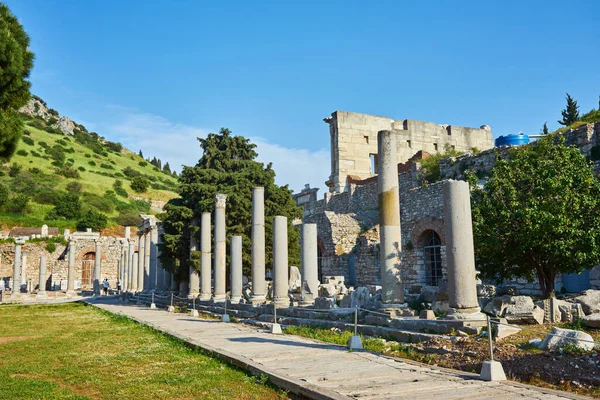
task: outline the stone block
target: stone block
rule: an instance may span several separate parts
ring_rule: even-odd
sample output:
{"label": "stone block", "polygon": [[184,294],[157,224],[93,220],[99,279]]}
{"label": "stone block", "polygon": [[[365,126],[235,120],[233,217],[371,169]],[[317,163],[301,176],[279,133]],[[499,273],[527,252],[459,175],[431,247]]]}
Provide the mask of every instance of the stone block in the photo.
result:
{"label": "stone block", "polygon": [[591,289],[583,292],[582,295],[575,297],[574,300],[582,306],[583,312],[587,315],[596,313],[600,313],[600,290],[595,290]]}
{"label": "stone block", "polygon": [[589,351],[593,350],[594,348],[593,338],[587,333],[575,330],[563,329],[554,327],[549,335],[546,336],[540,346],[540,348],[545,349],[554,350],[562,347],[566,344],[569,343],[584,350]]}
{"label": "stone block", "polygon": [[318,290],[319,297],[322,297],[333,298],[338,295],[338,290],[336,286],[334,284],[330,283],[328,284],[323,284],[319,286],[319,292]]}
{"label": "stone block", "polygon": [[420,319],[433,320],[437,319],[436,318],[433,310],[421,310],[419,316]]}
{"label": "stone block", "polygon": [[289,281],[288,283],[290,292],[296,292],[300,289],[302,284],[301,275],[299,269],[295,266],[291,266],[289,272]]}
{"label": "stone block", "polygon": [[600,313],[595,313],[597,314],[591,314],[583,317],[582,320],[585,325],[591,328],[600,328]]}
{"label": "stone block", "polygon": [[324,297],[318,297],[315,299],[314,308],[316,309],[329,310],[337,307],[336,302],[334,298]]}

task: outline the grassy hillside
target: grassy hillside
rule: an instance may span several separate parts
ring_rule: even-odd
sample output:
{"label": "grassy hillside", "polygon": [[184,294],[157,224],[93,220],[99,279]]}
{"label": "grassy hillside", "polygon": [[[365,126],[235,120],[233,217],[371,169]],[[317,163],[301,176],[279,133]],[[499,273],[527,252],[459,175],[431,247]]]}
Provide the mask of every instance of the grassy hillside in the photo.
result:
{"label": "grassy hillside", "polygon": [[[82,126],[74,135],[66,135],[47,126],[42,119],[23,115],[26,123],[25,133],[13,158],[0,169],[0,183],[6,189],[0,188],[0,223],[4,228],[15,226],[39,226],[45,223],[51,226],[75,228],[78,222],[89,211],[100,213],[108,218],[107,225],[132,224],[139,213],[151,213],[150,200],[167,201],[176,196],[177,179],[147,162],[137,155],[129,152],[116,143],[106,142],[95,134],[87,133]],[[75,218],[67,212],[52,213],[58,203],[75,203],[78,197],[81,210]],[[136,177],[150,184],[144,192],[136,192],[130,187]],[[3,190],[8,192],[8,197],[1,195]]]}

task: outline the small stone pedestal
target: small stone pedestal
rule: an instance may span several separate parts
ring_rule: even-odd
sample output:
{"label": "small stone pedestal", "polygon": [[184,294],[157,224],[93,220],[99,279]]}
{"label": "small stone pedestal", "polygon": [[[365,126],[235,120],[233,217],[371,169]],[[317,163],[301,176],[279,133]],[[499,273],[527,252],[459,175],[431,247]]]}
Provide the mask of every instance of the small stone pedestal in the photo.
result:
{"label": "small stone pedestal", "polygon": [[192,309],[190,313],[190,316],[194,317],[198,317],[199,316],[199,312],[197,310],[193,309]]}
{"label": "small stone pedestal", "polygon": [[497,361],[485,361],[482,366],[480,375],[480,379],[487,381],[502,381],[507,380],[501,363]]}
{"label": "small stone pedestal", "polygon": [[348,342],[348,348],[351,350],[358,350],[363,349],[363,346],[362,341],[360,336],[351,336]]}
{"label": "small stone pedestal", "polygon": [[224,322],[228,323],[230,322],[230,318],[228,314],[223,314],[221,318],[221,322]]}
{"label": "small stone pedestal", "polygon": [[281,325],[277,323],[273,323],[271,327],[271,333],[274,334],[282,334],[282,332]]}
{"label": "small stone pedestal", "polygon": [[157,308],[155,303],[151,303],[150,305],[150,309],[156,309]]}
{"label": "small stone pedestal", "polygon": [[168,306],[167,311],[171,313],[174,313],[175,311],[175,310],[174,306]]}

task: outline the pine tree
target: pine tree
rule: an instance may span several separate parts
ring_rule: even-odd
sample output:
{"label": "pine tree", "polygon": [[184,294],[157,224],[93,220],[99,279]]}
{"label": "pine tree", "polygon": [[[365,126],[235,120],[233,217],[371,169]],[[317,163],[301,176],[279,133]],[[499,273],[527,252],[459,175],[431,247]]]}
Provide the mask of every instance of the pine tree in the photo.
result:
{"label": "pine tree", "polygon": [[140,158],[141,156],[142,160],[144,157],[141,149],[140,149],[138,154]]}
{"label": "pine tree", "polygon": [[167,161],[163,167],[163,171],[166,173],[171,174],[171,170],[168,162]]}
{"label": "pine tree", "polygon": [[179,178],[179,197],[170,201],[165,207],[163,245],[161,245],[161,262],[182,279],[187,279],[189,265],[198,265],[189,259],[189,235],[198,235],[198,231],[189,228],[192,219],[200,220],[202,212],[213,212],[215,204],[213,198],[216,193],[228,194],[226,211],[227,241],[231,235],[241,235],[243,239],[243,268],[245,274],[250,274],[251,264],[252,188],[258,186],[265,187],[266,266],[271,265],[272,249],[272,220],[275,215],[288,216],[289,263],[296,266],[299,262],[299,233],[292,225],[293,219],[301,216],[301,211],[296,205],[287,186],[279,186],[275,184],[275,174],[271,164],[265,165],[256,161],[255,145],[250,140],[240,136],[232,136],[228,129],[222,128],[219,134],[210,133],[205,139],[199,138],[203,156],[194,167],[185,166]]}
{"label": "pine tree", "polygon": [[157,159],[157,163],[156,167],[157,166],[159,170],[162,170],[162,163],[160,159]]}
{"label": "pine tree", "polygon": [[29,38],[22,26],[6,5],[0,3],[0,53],[0,160],[5,161],[9,160],[15,152],[23,131],[23,124],[17,110],[28,102],[30,95],[30,83],[27,79],[33,65],[34,55],[29,49]]}
{"label": "pine tree", "polygon": [[547,135],[549,132],[546,121],[543,126],[542,133],[543,135]]}
{"label": "pine tree", "polygon": [[564,126],[569,126],[578,121],[580,117],[579,112],[579,108],[576,101],[567,93],[566,96],[567,104],[566,108],[561,111],[562,116],[562,120],[559,120],[558,123]]}

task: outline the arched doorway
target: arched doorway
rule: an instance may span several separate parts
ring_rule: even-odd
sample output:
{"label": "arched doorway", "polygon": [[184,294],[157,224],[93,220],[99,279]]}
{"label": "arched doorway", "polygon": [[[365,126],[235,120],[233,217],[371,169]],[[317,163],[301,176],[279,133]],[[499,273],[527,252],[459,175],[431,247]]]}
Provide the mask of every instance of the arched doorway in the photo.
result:
{"label": "arched doorway", "polygon": [[89,252],[84,254],[82,258],[82,276],[81,283],[82,289],[89,289],[93,288],[93,277],[94,273],[93,273],[95,265],[95,252]]}
{"label": "arched doorway", "polygon": [[442,269],[441,246],[441,241],[439,235],[433,230],[426,230],[422,236],[422,242],[424,245],[424,256],[426,275],[426,284],[432,286],[438,286],[442,279]]}

